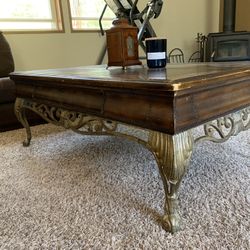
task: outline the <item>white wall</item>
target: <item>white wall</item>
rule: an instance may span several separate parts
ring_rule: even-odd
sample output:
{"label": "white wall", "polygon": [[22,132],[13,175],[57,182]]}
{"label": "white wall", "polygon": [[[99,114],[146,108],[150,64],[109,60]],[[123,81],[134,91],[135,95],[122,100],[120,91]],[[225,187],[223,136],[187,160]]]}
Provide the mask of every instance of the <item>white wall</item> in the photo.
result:
{"label": "white wall", "polygon": [[[40,69],[77,66],[95,64],[105,42],[105,38],[98,33],[85,32],[79,33],[71,33],[70,30],[67,4],[67,0],[62,0],[65,28],[65,33],[35,34],[5,34],[11,46],[16,66],[16,70],[23,70]],[[186,57],[189,57],[191,53],[197,49],[197,45],[195,40],[197,32],[205,34],[218,31],[219,23],[219,0],[164,0],[164,5],[160,16],[151,22],[158,36],[165,37],[168,39],[168,51],[175,47],[179,47],[183,49]],[[146,6],[147,0],[139,1],[141,9]]]}
{"label": "white wall", "polygon": [[198,32],[206,35],[211,32],[217,32],[219,28],[219,14],[220,0],[173,0],[175,1],[168,0],[170,1],[165,1],[161,16],[152,23],[156,28],[157,26],[158,35],[167,37],[168,41],[168,50],[178,47],[182,48],[187,59],[194,51],[197,51],[198,45],[195,39]]}
{"label": "white wall", "polygon": [[[250,32],[250,20],[249,16],[250,10],[250,1],[242,0],[237,0],[236,3],[236,14],[235,27],[235,31],[246,31]],[[221,12],[220,17],[220,23],[219,27],[221,32],[223,29],[223,16],[224,0],[221,0],[220,11]]]}
{"label": "white wall", "polygon": [[238,0],[236,3],[236,31],[250,31],[250,20],[249,16],[250,10],[250,1],[242,0]]}

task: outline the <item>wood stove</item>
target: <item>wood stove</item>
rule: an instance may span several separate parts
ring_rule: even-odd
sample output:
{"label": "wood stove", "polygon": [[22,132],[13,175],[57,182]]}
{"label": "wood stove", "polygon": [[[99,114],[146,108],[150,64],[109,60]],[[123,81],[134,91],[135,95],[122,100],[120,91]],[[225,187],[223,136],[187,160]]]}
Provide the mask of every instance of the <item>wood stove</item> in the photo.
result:
{"label": "wood stove", "polygon": [[223,32],[215,33],[209,33],[208,37],[206,49],[206,61],[216,61],[220,62],[225,61],[239,61],[250,60],[250,32],[235,32],[235,20],[236,0],[224,0],[224,7],[223,28]]}

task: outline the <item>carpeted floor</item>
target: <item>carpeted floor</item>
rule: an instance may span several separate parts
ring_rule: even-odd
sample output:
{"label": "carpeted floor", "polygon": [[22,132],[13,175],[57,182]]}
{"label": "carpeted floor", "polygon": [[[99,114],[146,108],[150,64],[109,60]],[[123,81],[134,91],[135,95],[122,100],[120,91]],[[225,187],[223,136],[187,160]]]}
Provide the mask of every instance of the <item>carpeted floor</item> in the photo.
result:
{"label": "carpeted floor", "polygon": [[183,221],[181,231],[173,235],[165,232],[159,224],[159,219],[163,211],[164,196],[162,184],[155,161],[151,153],[140,145],[114,137],[94,137],[82,136],[52,125],[40,125],[32,128],[33,137],[30,147],[24,148],[21,143],[25,135],[23,129],[0,134],[0,249],[121,249],[217,249],[250,249],[250,131],[244,132],[223,144],[203,143],[195,148],[189,169],[180,188],[180,210]]}

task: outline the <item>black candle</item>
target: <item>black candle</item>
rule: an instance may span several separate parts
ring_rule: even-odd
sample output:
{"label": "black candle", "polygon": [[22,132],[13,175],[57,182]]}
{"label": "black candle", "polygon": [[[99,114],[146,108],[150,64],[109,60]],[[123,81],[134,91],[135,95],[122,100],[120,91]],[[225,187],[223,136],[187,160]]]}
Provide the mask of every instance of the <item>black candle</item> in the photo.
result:
{"label": "black candle", "polygon": [[148,38],[145,40],[146,44],[146,48],[147,64],[149,68],[162,68],[166,66],[167,59],[166,56],[167,43],[167,39],[162,38],[152,37],[153,38]]}

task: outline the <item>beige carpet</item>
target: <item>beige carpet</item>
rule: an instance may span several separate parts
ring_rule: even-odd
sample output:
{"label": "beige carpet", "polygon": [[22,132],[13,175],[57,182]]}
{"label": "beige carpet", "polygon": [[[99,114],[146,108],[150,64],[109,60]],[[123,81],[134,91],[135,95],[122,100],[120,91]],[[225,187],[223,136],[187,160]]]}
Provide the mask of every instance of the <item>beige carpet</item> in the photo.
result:
{"label": "beige carpet", "polygon": [[163,188],[156,164],[150,152],[135,143],[112,137],[94,137],[82,136],[52,125],[40,125],[32,128],[33,138],[30,148],[23,148],[21,142],[24,136],[24,129],[0,133],[0,249],[130,249],[238,249],[250,249],[250,131],[242,133],[223,144],[203,143],[195,148],[189,170],[183,181],[180,191],[180,210],[183,220],[181,231],[173,235],[165,232],[159,224],[159,218],[162,213],[164,197]]}

